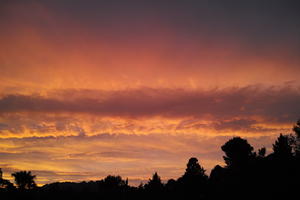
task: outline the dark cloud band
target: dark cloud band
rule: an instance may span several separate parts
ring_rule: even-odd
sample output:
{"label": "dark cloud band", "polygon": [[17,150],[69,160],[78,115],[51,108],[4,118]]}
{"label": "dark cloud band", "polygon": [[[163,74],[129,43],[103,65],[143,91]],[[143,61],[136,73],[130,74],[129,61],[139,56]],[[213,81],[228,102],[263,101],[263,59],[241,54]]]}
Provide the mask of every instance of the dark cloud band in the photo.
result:
{"label": "dark cloud band", "polygon": [[147,88],[132,90],[126,90],[110,92],[98,91],[91,91],[87,92],[78,90],[74,91],[60,91],[56,94],[60,97],[51,97],[20,95],[19,94],[3,96],[0,100],[0,113],[23,112],[36,112],[55,113],[59,112],[82,113],[94,114],[106,116],[135,117],[161,116],[170,117],[198,117],[211,116],[217,119],[240,117],[260,116],[274,120],[293,121],[300,116],[300,93],[299,88],[284,87],[278,88],[273,87],[265,88],[257,86],[248,86],[250,87],[222,89],[224,90],[191,91],[180,89],[153,89]]}

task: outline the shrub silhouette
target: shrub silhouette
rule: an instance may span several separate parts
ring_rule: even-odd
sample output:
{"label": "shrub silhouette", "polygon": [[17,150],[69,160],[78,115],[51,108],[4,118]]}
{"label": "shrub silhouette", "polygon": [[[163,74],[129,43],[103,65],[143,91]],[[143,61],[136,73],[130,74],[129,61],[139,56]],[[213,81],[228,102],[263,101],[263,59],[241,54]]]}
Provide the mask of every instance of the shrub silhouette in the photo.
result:
{"label": "shrub silhouette", "polygon": [[8,180],[3,179],[3,173],[1,167],[0,170],[0,189],[5,189],[10,190],[14,189],[14,187],[12,183]]}

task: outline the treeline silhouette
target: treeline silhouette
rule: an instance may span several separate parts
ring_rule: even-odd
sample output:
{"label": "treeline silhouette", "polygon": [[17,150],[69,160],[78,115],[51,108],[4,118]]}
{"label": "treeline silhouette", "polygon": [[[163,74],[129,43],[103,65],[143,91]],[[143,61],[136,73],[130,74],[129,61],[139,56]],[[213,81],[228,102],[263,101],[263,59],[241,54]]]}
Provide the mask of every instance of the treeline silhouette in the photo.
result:
{"label": "treeline silhouette", "polygon": [[204,168],[199,164],[198,159],[193,157],[189,159],[184,174],[176,180],[170,179],[166,183],[162,183],[160,176],[155,172],[146,184],[142,184],[137,187],[128,185],[128,179],[124,180],[119,176],[114,176],[110,175],[102,180],[76,183],[70,182],[58,182],[45,185],[41,187],[37,187],[34,180],[36,176],[32,175],[30,171],[22,171],[13,173],[15,185],[9,181],[2,178],[2,172],[0,169],[0,199],[43,199],[47,200],[58,199],[152,199],[274,199],[298,199],[300,186],[300,119],[293,128],[293,133],[284,135],[282,133],[273,144],[273,152],[267,155],[264,147],[255,152],[253,147],[246,140],[239,137],[234,137],[225,143],[221,148],[224,153],[225,166],[218,165],[213,168],[209,176],[206,173]]}

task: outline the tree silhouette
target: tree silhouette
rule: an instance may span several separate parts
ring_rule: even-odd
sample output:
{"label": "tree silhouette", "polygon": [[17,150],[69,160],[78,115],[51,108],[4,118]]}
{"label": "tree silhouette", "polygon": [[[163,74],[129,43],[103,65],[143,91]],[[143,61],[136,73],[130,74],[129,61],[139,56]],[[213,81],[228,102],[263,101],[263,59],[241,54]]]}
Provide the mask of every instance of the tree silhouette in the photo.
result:
{"label": "tree silhouette", "polygon": [[211,170],[210,177],[209,177],[211,181],[215,183],[215,182],[219,182],[220,180],[224,178],[224,174],[226,170],[227,169],[225,169],[219,165],[217,165]]}
{"label": "tree silhouette", "polygon": [[224,144],[221,148],[224,152],[226,156],[223,156],[225,162],[229,168],[240,167],[244,166],[254,155],[253,151],[253,147],[247,142],[248,141],[239,137],[234,137]]}
{"label": "tree silhouette", "polygon": [[291,147],[289,136],[280,134],[280,135],[277,139],[273,145],[273,147],[274,155],[278,157],[286,159],[286,158],[290,158],[292,155],[292,145]]}
{"label": "tree silhouette", "polygon": [[193,157],[191,158],[190,158],[187,164],[187,166],[184,176],[206,176],[205,173],[205,171],[203,167],[202,168],[198,162],[198,159],[194,157]]}
{"label": "tree silhouette", "polygon": [[293,148],[295,153],[298,158],[300,158],[300,119],[299,119],[296,124],[293,128],[293,130],[295,134],[295,136],[294,136],[292,141],[293,143]]}
{"label": "tree silhouette", "polygon": [[149,180],[147,184],[145,184],[145,189],[155,192],[157,192],[163,189],[163,184],[162,184],[160,176],[156,173],[158,172],[155,172],[152,177],[152,179],[149,179]]}
{"label": "tree silhouette", "polygon": [[21,172],[16,172],[11,175],[15,178],[15,182],[17,186],[20,190],[31,189],[35,188],[36,186],[36,184],[34,180],[36,177],[36,176],[31,174],[31,171],[19,171]]}
{"label": "tree silhouette", "polygon": [[108,187],[119,187],[123,186],[128,185],[128,180],[124,181],[125,180],[122,180],[121,176],[116,176],[108,175],[103,181],[104,185]]}
{"label": "tree silhouette", "polygon": [[295,131],[296,136],[300,138],[300,119],[296,122],[296,124],[293,128],[294,133]]}
{"label": "tree silhouette", "polygon": [[265,157],[266,152],[266,148],[264,147],[263,147],[259,149],[258,152],[258,156],[262,158]]}
{"label": "tree silhouette", "polygon": [[167,190],[172,192],[173,191],[174,191],[177,185],[177,184],[176,180],[172,179],[169,179],[166,184],[165,187],[166,185]]}
{"label": "tree silhouette", "polygon": [[200,165],[197,158],[193,157],[191,158],[190,158],[187,164],[187,167],[183,176],[178,179],[178,182],[180,189],[183,193],[185,197],[189,197],[189,198],[196,195],[200,198],[206,191],[207,189],[207,185],[208,177],[205,173],[205,172],[204,168]]}

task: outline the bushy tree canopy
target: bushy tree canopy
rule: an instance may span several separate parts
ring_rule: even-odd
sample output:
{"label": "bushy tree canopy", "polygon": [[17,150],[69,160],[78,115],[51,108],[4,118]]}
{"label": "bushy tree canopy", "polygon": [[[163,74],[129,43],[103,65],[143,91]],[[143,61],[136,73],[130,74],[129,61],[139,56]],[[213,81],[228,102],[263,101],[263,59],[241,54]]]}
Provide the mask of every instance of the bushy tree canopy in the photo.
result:
{"label": "bushy tree canopy", "polygon": [[223,157],[227,166],[227,167],[231,167],[242,166],[246,164],[253,156],[253,148],[248,142],[248,141],[239,137],[234,137],[224,144],[221,148],[224,151],[225,155]]}

